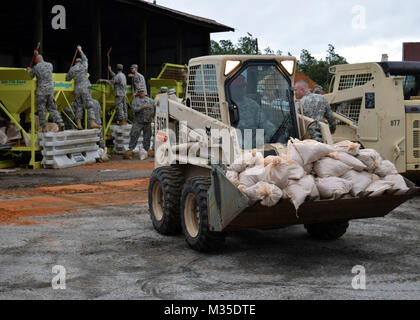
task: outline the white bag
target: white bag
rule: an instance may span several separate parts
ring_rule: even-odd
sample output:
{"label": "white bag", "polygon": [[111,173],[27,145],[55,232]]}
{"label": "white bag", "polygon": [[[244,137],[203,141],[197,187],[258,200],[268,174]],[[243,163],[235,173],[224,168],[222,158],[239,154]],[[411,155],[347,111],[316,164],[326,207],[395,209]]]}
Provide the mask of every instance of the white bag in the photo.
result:
{"label": "white bag", "polygon": [[228,170],[226,174],[227,179],[234,185],[237,186],[240,184],[239,178],[239,174],[235,171],[231,170]]}
{"label": "white bag", "polygon": [[300,155],[303,161],[303,166],[317,161],[331,153],[335,151],[333,147],[326,144],[321,143],[314,140],[310,140],[300,141],[296,139],[292,140],[294,146]]}
{"label": "white bag", "polygon": [[393,163],[387,160],[385,160],[379,165],[375,171],[375,175],[376,174],[381,177],[385,177],[391,175],[398,174],[398,170],[397,169]]}
{"label": "white bag", "polygon": [[342,176],[342,178],[351,182],[353,186],[351,192],[352,196],[357,197],[363,192],[367,189],[367,187],[373,183],[374,176],[371,174],[367,172],[363,171],[364,172],[360,172],[353,170],[351,170]]}
{"label": "white bag", "polygon": [[396,195],[401,195],[406,193],[409,189],[404,179],[401,175],[397,174],[394,174],[386,176],[384,180],[389,182],[393,182],[394,184],[391,189],[392,190],[397,190]]}
{"label": "white bag", "polygon": [[277,186],[263,182],[260,182],[248,188],[243,188],[242,185],[240,190],[250,199],[250,204],[260,201],[262,205],[268,207],[272,207],[276,205],[280,201],[283,196],[283,192]]}
{"label": "white bag", "polygon": [[255,150],[251,150],[253,151],[244,151],[242,155],[237,159],[235,160],[230,169],[235,171],[239,173],[241,173],[247,169],[247,168],[251,168],[255,166],[263,166],[264,164],[264,159],[263,155]]}
{"label": "white bag", "polygon": [[367,171],[373,173],[376,169],[382,162],[383,160],[379,153],[376,151],[372,149],[361,149],[357,158],[367,166]]}
{"label": "white bag", "polygon": [[283,159],[279,157],[274,157],[271,164],[264,168],[264,172],[263,181],[267,182],[267,183],[275,185],[281,189],[287,188],[289,177],[289,171],[287,165],[283,160]]}
{"label": "white bag", "polygon": [[139,157],[141,161],[143,161],[147,159],[148,157],[148,153],[144,148],[140,148],[139,153]]}
{"label": "white bag", "polygon": [[308,164],[303,167],[306,174],[311,175],[313,171],[314,165],[315,164],[312,163]]}
{"label": "white bag", "polygon": [[355,157],[347,153],[343,152],[335,152],[328,155],[333,159],[338,160],[349,166],[353,169],[357,171],[362,171],[367,169],[366,165],[359,160]]}
{"label": "white bag", "polygon": [[322,199],[329,199],[333,197],[348,194],[352,189],[352,183],[349,181],[341,178],[335,177],[331,177],[327,178],[320,178],[316,179],[316,184],[319,191]]}
{"label": "white bag", "polygon": [[315,199],[319,198],[320,195],[315,183],[315,179],[311,176],[308,175],[298,181],[291,182],[285,190],[285,195],[290,199],[297,210],[298,210],[308,197]]}
{"label": "white bag", "polygon": [[335,160],[329,157],[325,157],[314,164],[314,171],[318,177],[322,178],[335,177],[340,177],[352,169],[351,167],[338,160]]}
{"label": "white bag", "polygon": [[395,183],[390,181],[379,180],[374,182],[365,190],[368,192],[373,192],[368,196],[371,197],[375,197],[383,195],[384,192],[388,190],[392,189]]}
{"label": "white bag", "polygon": [[305,175],[305,172],[303,167],[296,162],[292,160],[288,160],[287,156],[282,158],[284,165],[289,174],[289,179],[292,180],[298,180],[302,179]]}
{"label": "white bag", "polygon": [[98,150],[99,157],[102,162],[108,162],[110,160],[107,152],[107,148],[104,149],[100,148]]}
{"label": "white bag", "polygon": [[361,145],[358,143],[354,143],[350,141],[343,141],[334,145],[334,149],[338,152],[343,152],[353,156],[358,156],[360,151]]}
{"label": "white bag", "polygon": [[299,165],[303,166],[303,160],[299,153],[296,149],[292,141],[293,140],[289,140],[287,148],[287,155],[288,159],[292,160],[299,164]]}
{"label": "white bag", "polygon": [[264,167],[255,167],[247,169],[239,175],[239,180],[240,184],[247,186],[245,187],[250,187],[264,180],[265,175],[265,171]]}

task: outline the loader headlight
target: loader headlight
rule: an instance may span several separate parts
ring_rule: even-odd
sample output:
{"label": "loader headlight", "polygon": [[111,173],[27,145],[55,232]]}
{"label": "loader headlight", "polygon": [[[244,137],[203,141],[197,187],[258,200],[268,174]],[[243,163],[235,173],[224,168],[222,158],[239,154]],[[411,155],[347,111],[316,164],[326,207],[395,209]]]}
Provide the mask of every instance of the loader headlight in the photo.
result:
{"label": "loader headlight", "polygon": [[225,76],[227,76],[228,75],[240,65],[240,61],[228,60],[227,62],[226,60],[225,72]]}
{"label": "loader headlight", "polygon": [[285,60],[281,62],[281,64],[286,70],[290,75],[292,75],[294,71],[295,65],[295,61],[291,60]]}

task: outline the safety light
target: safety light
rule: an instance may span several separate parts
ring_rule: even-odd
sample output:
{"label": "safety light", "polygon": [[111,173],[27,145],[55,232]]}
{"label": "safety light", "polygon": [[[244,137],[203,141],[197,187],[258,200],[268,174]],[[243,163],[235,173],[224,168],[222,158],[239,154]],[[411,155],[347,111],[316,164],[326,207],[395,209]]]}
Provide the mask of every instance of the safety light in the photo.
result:
{"label": "safety light", "polygon": [[291,60],[285,60],[281,62],[282,65],[290,75],[292,75],[294,71],[295,65],[295,61]]}
{"label": "safety light", "polygon": [[225,76],[229,75],[230,73],[240,65],[240,61],[228,60],[227,62],[226,60],[225,72]]}

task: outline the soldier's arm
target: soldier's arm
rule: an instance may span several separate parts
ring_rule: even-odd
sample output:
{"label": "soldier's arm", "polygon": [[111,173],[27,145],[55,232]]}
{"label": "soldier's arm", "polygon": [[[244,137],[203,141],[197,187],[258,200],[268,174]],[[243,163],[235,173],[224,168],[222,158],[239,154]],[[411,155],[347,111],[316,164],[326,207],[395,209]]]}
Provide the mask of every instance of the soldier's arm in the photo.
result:
{"label": "soldier's arm", "polygon": [[29,69],[27,70],[29,75],[30,75],[31,78],[34,78],[35,76],[35,70],[33,69]]}
{"label": "soldier's arm", "polygon": [[332,111],[331,107],[325,98],[323,98],[326,112],[325,113],[325,117],[327,118],[330,129],[330,130],[333,134],[336,130],[336,120]]}
{"label": "soldier's arm", "polygon": [[72,67],[68,73],[67,72],[66,79],[64,80],[69,81],[73,80],[74,76],[73,68]]}
{"label": "soldier's arm", "polygon": [[80,51],[80,53],[82,61],[82,65],[87,69],[88,69],[88,60],[87,56],[82,52],[84,51]]}
{"label": "soldier's arm", "polygon": [[110,75],[113,79],[116,75],[111,69],[110,71]]}

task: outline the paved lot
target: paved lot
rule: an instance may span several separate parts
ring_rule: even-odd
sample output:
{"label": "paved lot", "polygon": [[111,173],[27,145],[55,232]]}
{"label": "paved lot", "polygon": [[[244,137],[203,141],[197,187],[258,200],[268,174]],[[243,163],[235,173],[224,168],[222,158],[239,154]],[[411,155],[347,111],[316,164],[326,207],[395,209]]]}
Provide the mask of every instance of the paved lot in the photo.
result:
{"label": "paved lot", "polygon": [[[147,174],[147,164],[138,163],[142,170],[133,172],[131,180],[108,179],[92,182],[82,175],[77,185],[68,186],[59,180],[45,183],[43,187],[36,188],[23,184],[19,190],[0,190],[0,207],[9,211],[0,224],[0,299],[410,299],[420,299],[420,257],[419,252],[420,198],[416,198],[395,210],[387,218],[353,222],[344,239],[330,243],[315,241],[308,237],[302,226],[282,230],[261,232],[252,230],[229,235],[224,249],[217,254],[205,255],[189,250],[182,236],[164,238],[154,231],[150,222],[146,200],[147,180],[141,177]],[[356,265],[365,266],[367,274],[367,291],[357,291],[352,288],[352,268]],[[66,290],[53,290],[51,284],[53,277],[52,268],[56,265],[64,266],[67,273]],[[29,205],[33,199],[45,205],[40,209]],[[131,174],[126,168],[120,172],[126,178]],[[38,173],[40,180],[44,174]]]}

